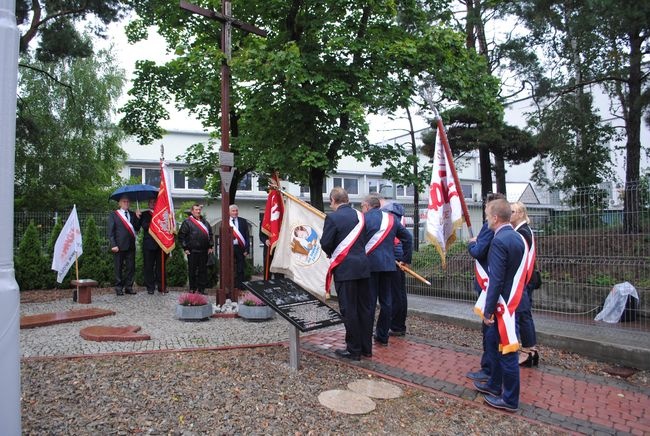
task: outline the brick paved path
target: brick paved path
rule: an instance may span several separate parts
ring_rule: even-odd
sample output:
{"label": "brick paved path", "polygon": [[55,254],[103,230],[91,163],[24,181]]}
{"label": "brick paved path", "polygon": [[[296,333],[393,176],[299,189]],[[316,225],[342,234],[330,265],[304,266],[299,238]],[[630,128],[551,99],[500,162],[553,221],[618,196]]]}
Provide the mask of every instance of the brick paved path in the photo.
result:
{"label": "brick paved path", "polygon": [[[542,364],[537,368],[521,368],[521,380],[520,415],[572,431],[589,434],[625,434],[650,435],[650,389],[634,386],[624,381],[548,367]],[[410,383],[439,391],[471,401],[481,401],[482,395],[473,389],[472,382],[463,375],[471,370],[476,370],[480,355],[474,350],[408,336],[401,338],[391,338],[389,347],[374,346],[372,358],[356,362],[346,361],[350,364]],[[305,350],[333,357],[335,349],[344,347],[344,329],[316,333],[301,338],[301,347]]]}

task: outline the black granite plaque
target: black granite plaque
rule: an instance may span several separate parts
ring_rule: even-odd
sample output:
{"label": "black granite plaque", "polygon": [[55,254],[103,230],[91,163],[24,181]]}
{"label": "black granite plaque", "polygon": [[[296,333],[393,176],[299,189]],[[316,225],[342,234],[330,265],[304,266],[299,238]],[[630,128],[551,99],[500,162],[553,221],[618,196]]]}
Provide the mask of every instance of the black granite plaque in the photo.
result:
{"label": "black granite plaque", "polygon": [[244,282],[244,286],[302,332],[305,332],[341,323],[343,322],[340,314],[294,282],[286,278],[252,281]]}

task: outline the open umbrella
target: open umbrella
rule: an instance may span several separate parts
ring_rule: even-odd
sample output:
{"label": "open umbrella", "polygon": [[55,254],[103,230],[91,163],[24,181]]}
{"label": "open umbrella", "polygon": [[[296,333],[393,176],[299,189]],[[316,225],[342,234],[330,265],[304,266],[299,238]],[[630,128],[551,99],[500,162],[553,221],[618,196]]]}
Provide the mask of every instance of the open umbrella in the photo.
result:
{"label": "open umbrella", "polygon": [[119,201],[121,197],[126,195],[131,201],[136,201],[138,210],[139,208],[139,200],[148,200],[152,198],[156,198],[158,193],[158,188],[147,184],[137,184],[133,185],[126,185],[119,188],[114,191],[109,198],[116,201]]}

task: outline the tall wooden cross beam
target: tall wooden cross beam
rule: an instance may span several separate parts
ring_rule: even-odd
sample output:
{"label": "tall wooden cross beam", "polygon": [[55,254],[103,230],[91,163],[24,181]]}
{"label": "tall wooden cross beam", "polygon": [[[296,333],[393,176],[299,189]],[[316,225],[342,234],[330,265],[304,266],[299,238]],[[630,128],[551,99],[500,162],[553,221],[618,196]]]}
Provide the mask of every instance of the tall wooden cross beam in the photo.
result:
{"label": "tall wooden cross beam", "polygon": [[227,0],[222,0],[221,13],[200,7],[181,0],[180,8],[199,15],[221,22],[222,29],[221,36],[221,48],[225,56],[221,66],[221,142],[220,165],[222,205],[221,209],[222,217],[220,233],[220,286],[217,292],[217,304],[224,304],[227,295],[235,299],[234,286],[233,237],[231,228],[229,224],[229,186],[232,179],[232,173],[234,160],[230,151],[230,125],[229,121],[230,91],[230,72],[229,61],[231,57],[231,31],[233,26],[246,32],[255,34],[263,37],[267,37],[267,32],[254,26],[235,19],[231,16],[231,2]]}

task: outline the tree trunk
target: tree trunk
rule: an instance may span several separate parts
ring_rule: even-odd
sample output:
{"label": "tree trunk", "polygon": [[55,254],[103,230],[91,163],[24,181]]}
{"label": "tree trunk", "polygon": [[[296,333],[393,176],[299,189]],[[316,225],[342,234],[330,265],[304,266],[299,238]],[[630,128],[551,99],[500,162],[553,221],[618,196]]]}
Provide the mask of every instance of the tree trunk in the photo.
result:
{"label": "tree trunk", "polygon": [[505,195],[507,194],[506,187],[506,177],[505,162],[503,156],[495,153],[494,155],[495,161],[495,173],[496,187],[496,191]]}
{"label": "tree trunk", "polygon": [[325,173],[323,170],[316,168],[310,168],[309,173],[310,201],[311,205],[321,211],[324,211],[323,192],[322,194],[323,187],[323,183],[325,179]]}
{"label": "tree trunk", "polygon": [[627,100],[629,104],[628,116],[626,120],[626,132],[627,136],[626,151],[626,177],[624,201],[624,231],[628,234],[639,233],[639,213],[640,205],[638,192],[640,175],[640,152],[641,148],[640,135],[642,111],[641,92],[642,75],[641,70],[641,62],[642,58],[641,47],[643,40],[639,31],[629,33],[630,45],[630,63],[628,87],[629,91]]}
{"label": "tree trunk", "polygon": [[[413,200],[414,209],[413,222],[413,251],[419,251],[419,188],[416,182],[414,187]],[[410,129],[409,131],[411,139],[411,151],[413,156],[417,158],[417,151],[415,135],[411,114],[407,104],[406,110],[408,118]],[[418,180],[418,163],[416,158],[413,164],[413,174],[415,179]]]}

